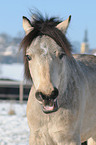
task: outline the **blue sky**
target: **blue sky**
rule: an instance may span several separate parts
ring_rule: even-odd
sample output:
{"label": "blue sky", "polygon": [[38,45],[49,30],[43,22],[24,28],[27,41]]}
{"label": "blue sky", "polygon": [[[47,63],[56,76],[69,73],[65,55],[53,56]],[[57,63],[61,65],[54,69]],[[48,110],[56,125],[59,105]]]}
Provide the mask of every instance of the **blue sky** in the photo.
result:
{"label": "blue sky", "polygon": [[81,1],[75,0],[33,0],[0,0],[0,33],[6,33],[12,36],[17,36],[18,32],[23,31],[22,24],[22,17],[23,15],[28,17],[29,18],[30,18],[30,14],[29,10],[35,8],[39,9],[43,14],[47,13],[50,16],[58,16],[64,19],[66,19],[71,13],[72,17],[71,22],[67,33],[67,37],[68,37],[70,41],[77,41],[82,42],[84,37],[84,30],[87,29],[88,31],[88,36],[90,47],[91,48],[96,48],[96,0],[79,0]]}

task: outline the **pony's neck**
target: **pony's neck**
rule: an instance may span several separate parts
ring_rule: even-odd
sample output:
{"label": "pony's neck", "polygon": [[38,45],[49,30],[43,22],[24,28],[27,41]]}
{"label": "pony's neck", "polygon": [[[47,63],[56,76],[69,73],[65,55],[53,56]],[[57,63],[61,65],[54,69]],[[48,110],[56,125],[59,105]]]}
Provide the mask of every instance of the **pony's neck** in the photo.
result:
{"label": "pony's neck", "polygon": [[82,80],[82,74],[83,76],[82,71],[81,69],[80,71],[80,67],[76,61],[73,57],[71,58],[67,58],[67,56],[65,61],[64,59],[64,67],[63,68],[65,69],[63,69],[60,82],[59,89],[61,93],[61,94],[65,94],[64,93],[69,87],[71,91],[72,89],[73,91],[73,87],[75,87],[75,89]]}
{"label": "pony's neck", "polygon": [[73,57],[72,59],[68,59],[66,65],[66,67],[64,67],[68,70],[65,72],[63,72],[63,80],[62,78],[61,83],[59,87],[60,93],[59,100],[61,103],[63,99],[63,105],[62,103],[60,107],[64,107],[64,108],[68,109],[68,106],[72,105],[71,107],[75,106],[74,105],[74,100],[78,100],[79,98],[80,90],[80,86],[82,82],[82,77],[81,79],[82,73],[83,72],[79,72],[79,67],[75,59]]}

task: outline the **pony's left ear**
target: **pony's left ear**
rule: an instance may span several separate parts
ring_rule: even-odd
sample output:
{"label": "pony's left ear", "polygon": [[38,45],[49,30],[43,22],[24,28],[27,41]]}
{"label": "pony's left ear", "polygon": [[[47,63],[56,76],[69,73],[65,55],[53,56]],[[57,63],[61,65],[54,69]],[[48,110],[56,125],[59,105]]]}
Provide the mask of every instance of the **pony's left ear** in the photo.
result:
{"label": "pony's left ear", "polygon": [[23,16],[23,27],[26,34],[27,35],[31,30],[32,32],[33,27],[31,26],[31,22],[30,21],[27,17]]}
{"label": "pony's left ear", "polygon": [[62,33],[66,33],[68,27],[71,20],[71,15],[68,17],[69,18],[64,21],[58,24],[56,27],[57,28],[62,31],[64,32]]}

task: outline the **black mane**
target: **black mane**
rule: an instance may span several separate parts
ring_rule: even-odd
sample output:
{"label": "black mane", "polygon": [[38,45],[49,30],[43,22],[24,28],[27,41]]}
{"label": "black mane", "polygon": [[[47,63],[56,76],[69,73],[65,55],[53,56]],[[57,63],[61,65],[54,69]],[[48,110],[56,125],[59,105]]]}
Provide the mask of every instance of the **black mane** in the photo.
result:
{"label": "black mane", "polygon": [[[47,18],[49,17],[45,18],[42,15],[38,14],[36,14],[32,15],[36,17],[32,18],[32,23],[30,20],[29,22],[33,28],[31,32],[27,35],[25,36],[20,45],[20,48],[22,48],[23,46],[24,50],[24,57],[26,53],[26,50],[30,45],[35,38],[39,36],[45,35],[51,37],[62,49],[66,54],[68,56],[70,56],[71,52],[71,46],[69,42],[66,38],[64,34],[58,29],[56,27],[61,21],[55,17],[53,17],[49,19]],[[26,59],[27,58],[24,58],[25,66],[25,70],[27,66],[27,70],[28,68],[28,63]],[[26,73],[27,78],[29,73],[29,72],[28,70],[28,74]]]}

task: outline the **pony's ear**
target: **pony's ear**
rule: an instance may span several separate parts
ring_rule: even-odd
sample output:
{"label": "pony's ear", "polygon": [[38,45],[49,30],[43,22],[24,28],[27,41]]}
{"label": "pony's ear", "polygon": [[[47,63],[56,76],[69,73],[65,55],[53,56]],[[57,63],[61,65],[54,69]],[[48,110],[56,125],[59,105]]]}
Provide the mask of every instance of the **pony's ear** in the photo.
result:
{"label": "pony's ear", "polygon": [[32,28],[31,23],[29,19],[24,16],[23,17],[23,27],[26,34],[28,34],[31,30],[32,32],[33,26]]}
{"label": "pony's ear", "polygon": [[69,25],[71,19],[71,15],[68,17],[69,18],[64,21],[58,24],[56,27],[57,28],[62,31],[64,32],[62,33],[66,33],[66,31]]}

